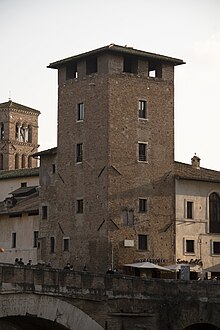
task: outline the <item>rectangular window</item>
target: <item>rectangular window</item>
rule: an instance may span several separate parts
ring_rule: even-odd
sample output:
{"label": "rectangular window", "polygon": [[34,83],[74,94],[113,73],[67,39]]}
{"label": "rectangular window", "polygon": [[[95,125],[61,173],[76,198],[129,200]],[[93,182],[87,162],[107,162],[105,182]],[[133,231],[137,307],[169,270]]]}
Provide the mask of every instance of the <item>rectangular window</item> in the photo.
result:
{"label": "rectangular window", "polygon": [[77,121],[83,121],[84,119],[84,103],[79,103],[77,107]]}
{"label": "rectangular window", "polygon": [[47,219],[48,215],[48,207],[44,205],[43,207],[42,205],[42,219]]}
{"label": "rectangular window", "polygon": [[187,201],[187,206],[186,204],[187,208],[187,219],[192,219],[193,217],[193,202],[189,201]]}
{"label": "rectangular window", "polygon": [[83,159],[83,145],[84,144],[80,143],[76,145],[76,161],[77,163],[81,163]]}
{"label": "rectangular window", "polygon": [[76,204],[77,211],[76,209],[77,213],[83,213],[83,199],[79,199],[76,201],[77,205]]}
{"label": "rectangular window", "polygon": [[54,164],[52,164],[52,173],[54,174],[56,171],[56,165]]}
{"label": "rectangular window", "polygon": [[38,245],[38,234],[39,232],[38,231],[34,231],[33,236],[33,246],[35,249]]}
{"label": "rectangular window", "polygon": [[194,240],[186,240],[185,243],[186,243],[185,250],[186,253],[195,253],[194,246]]}
{"label": "rectangular window", "polygon": [[142,213],[147,212],[147,199],[143,198],[139,198],[139,212],[144,212]]}
{"label": "rectangular window", "polygon": [[21,187],[27,187],[27,182],[21,182]]}
{"label": "rectangular window", "polygon": [[147,161],[147,144],[145,143],[138,143],[139,149],[139,153],[138,157],[139,161]]}
{"label": "rectangular window", "polygon": [[55,253],[55,238],[54,237],[50,237],[50,253]]}
{"label": "rectangular window", "polygon": [[63,251],[69,251],[69,238],[64,238],[63,241]]}
{"label": "rectangular window", "polygon": [[213,242],[213,254],[220,254],[220,242],[214,241]]}
{"label": "rectangular window", "polygon": [[146,109],[147,111],[146,106],[147,105],[146,101],[142,100],[139,100],[138,106],[139,114],[139,118],[145,119],[147,118]]}
{"label": "rectangular window", "polygon": [[11,246],[12,248],[16,248],[16,233],[12,233],[12,239]]}
{"label": "rectangular window", "polygon": [[143,234],[139,235],[138,236],[138,249],[141,250],[147,250],[148,248],[148,238],[147,240],[148,236],[146,235],[141,235]]}
{"label": "rectangular window", "polygon": [[95,56],[93,57],[88,57],[90,58],[86,60],[86,72],[87,76],[89,74],[96,73],[97,71],[97,57]]}

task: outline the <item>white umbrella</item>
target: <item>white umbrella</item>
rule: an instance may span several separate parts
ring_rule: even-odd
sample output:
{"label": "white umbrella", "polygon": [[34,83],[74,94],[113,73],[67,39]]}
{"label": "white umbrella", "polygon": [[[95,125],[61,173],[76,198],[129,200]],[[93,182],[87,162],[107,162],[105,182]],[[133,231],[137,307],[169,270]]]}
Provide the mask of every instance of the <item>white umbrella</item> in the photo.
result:
{"label": "white umbrella", "polygon": [[166,271],[173,271],[170,269],[165,267],[159,266],[159,265],[148,262],[138,262],[140,263],[125,264],[124,266],[136,268],[149,269],[156,269]]}
{"label": "white umbrella", "polygon": [[220,264],[216,264],[216,265],[209,267],[205,269],[202,270],[205,272],[220,272]]}

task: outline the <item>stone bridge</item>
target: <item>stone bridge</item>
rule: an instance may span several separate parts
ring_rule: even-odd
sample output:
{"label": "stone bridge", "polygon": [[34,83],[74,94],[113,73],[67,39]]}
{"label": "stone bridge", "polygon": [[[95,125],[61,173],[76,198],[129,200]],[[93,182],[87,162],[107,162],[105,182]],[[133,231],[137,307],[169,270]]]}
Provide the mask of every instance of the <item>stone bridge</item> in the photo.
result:
{"label": "stone bridge", "polygon": [[101,329],[116,330],[177,330],[220,329],[220,284],[209,281],[188,281],[153,279],[144,279],[116,274],[94,274],[83,272],[66,271],[57,269],[22,266],[2,265],[0,267],[0,330],[27,330],[47,329],[97,330]]}

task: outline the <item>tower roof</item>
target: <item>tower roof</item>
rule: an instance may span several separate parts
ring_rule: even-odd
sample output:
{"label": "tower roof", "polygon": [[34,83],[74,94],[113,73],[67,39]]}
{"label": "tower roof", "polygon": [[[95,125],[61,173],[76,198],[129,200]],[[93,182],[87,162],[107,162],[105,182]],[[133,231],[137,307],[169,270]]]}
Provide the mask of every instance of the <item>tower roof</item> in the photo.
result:
{"label": "tower roof", "polygon": [[40,113],[41,112],[37,110],[20,104],[12,101],[12,100],[7,101],[9,102],[0,103],[0,109],[4,109],[21,110],[31,112],[33,112],[39,115]]}
{"label": "tower roof", "polygon": [[113,53],[123,55],[132,56],[154,60],[173,63],[173,65],[178,65],[185,64],[184,60],[174,58],[167,56],[157,54],[144,51],[135,49],[133,47],[121,46],[113,44],[109,44],[111,45],[106,46],[93,50],[77,55],[72,56],[55,62],[49,64],[48,68],[53,68],[57,69],[64,64],[73,61],[82,60],[80,59],[86,58],[104,53]]}

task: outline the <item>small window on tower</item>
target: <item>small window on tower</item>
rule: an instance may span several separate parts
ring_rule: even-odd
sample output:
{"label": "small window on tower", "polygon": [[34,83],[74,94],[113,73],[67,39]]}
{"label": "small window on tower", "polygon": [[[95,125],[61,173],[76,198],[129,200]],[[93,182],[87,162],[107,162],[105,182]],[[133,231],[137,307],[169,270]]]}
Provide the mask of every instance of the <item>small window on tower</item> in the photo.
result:
{"label": "small window on tower", "polygon": [[69,250],[69,238],[64,238],[63,241],[63,251],[64,251],[68,252]]}
{"label": "small window on tower", "polygon": [[75,62],[70,62],[72,63],[68,63],[66,67],[66,80],[78,78],[77,65],[77,63]]}
{"label": "small window on tower", "polygon": [[84,119],[84,103],[79,103],[77,109],[77,121],[83,121]]}
{"label": "small window on tower", "polygon": [[139,100],[138,108],[139,112],[139,118],[144,119],[148,118],[147,117],[147,102],[144,100]]}
{"label": "small window on tower", "polygon": [[138,149],[139,147],[138,153],[139,151],[138,160],[144,162],[142,161],[147,161],[147,144],[145,143],[138,143]]}
{"label": "small window on tower", "polygon": [[147,250],[148,248],[148,236],[146,235],[141,234],[139,235],[138,236],[138,249],[141,250]]}
{"label": "small window on tower", "polygon": [[76,204],[77,202],[76,208],[76,212],[79,213],[83,213],[83,199],[77,199]]}
{"label": "small window on tower", "polygon": [[81,163],[83,159],[83,145],[84,144],[80,143],[76,145],[76,161],[77,163]]}
{"label": "small window on tower", "polygon": [[144,213],[147,212],[147,199],[145,198],[139,198],[139,211],[140,213]]}
{"label": "small window on tower", "polygon": [[87,76],[89,74],[96,73],[97,71],[97,57],[92,57],[86,60],[86,72]]}
{"label": "small window on tower", "polygon": [[48,208],[45,204],[43,207],[42,205],[42,219],[47,219],[48,215]]}

